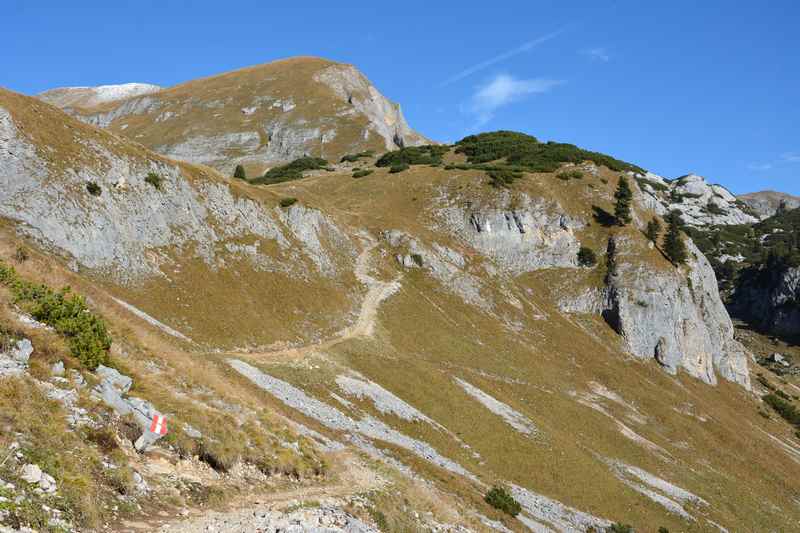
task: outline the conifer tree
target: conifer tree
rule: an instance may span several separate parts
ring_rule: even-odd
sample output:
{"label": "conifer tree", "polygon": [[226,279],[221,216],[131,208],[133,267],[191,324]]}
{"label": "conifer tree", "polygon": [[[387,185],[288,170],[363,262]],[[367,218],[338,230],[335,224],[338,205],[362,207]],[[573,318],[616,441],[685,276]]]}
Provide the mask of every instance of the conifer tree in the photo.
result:
{"label": "conifer tree", "polygon": [[658,219],[654,217],[653,219],[648,222],[645,233],[646,237],[653,243],[657,243],[659,235],[662,229],[661,224]]}
{"label": "conifer tree", "polygon": [[247,179],[246,174],[244,167],[240,164],[236,166],[233,176],[235,178],[245,180]]}
{"label": "conifer tree", "polygon": [[678,211],[672,211],[668,216],[668,223],[667,232],[664,238],[663,246],[664,252],[670,260],[675,266],[685,263],[688,257],[688,252],[685,243],[682,238],[680,229],[681,223],[680,216]]}
{"label": "conifer tree", "polygon": [[615,201],[614,216],[618,225],[623,226],[631,222],[631,210],[632,192],[628,183],[625,177],[620,177],[617,189],[614,195]]}

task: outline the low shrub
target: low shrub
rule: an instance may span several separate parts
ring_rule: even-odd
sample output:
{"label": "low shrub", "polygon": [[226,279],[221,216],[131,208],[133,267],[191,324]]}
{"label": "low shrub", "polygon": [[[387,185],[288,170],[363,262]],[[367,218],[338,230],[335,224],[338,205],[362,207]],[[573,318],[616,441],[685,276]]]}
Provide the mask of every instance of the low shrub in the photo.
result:
{"label": "low shrub", "polygon": [[514,181],[522,177],[522,173],[510,170],[492,170],[487,173],[490,180],[490,185],[497,188],[510,186]]}
{"label": "low shrub", "polygon": [[574,179],[583,179],[583,174],[580,170],[574,169],[572,170],[565,171],[558,173],[557,177],[562,180],[567,181]]}
{"label": "low shrub", "polygon": [[497,509],[502,511],[512,516],[517,516],[521,511],[521,505],[502,487],[495,486],[486,494],[485,499],[486,503]]}
{"label": "low shrub", "polygon": [[347,154],[343,156],[340,160],[341,163],[348,162],[356,162],[363,158],[368,158],[374,156],[374,152],[370,150],[364,151],[359,153],[353,154]]}
{"label": "low shrub", "polygon": [[605,529],[606,533],[634,533],[634,530],[632,526],[618,522],[613,524]]}
{"label": "low shrub", "polygon": [[301,179],[304,171],[326,169],[330,168],[328,162],[324,159],[312,157],[305,157],[294,160],[290,163],[270,169],[261,177],[253,179],[250,183],[262,185],[266,185]]}
{"label": "low shrub", "polygon": [[280,198],[279,203],[280,207],[285,208],[289,207],[293,205],[298,202],[297,198],[291,197],[288,197],[284,198]]}
{"label": "low shrub", "polygon": [[0,283],[10,288],[15,302],[35,319],[54,328],[56,332],[66,338],[72,355],[88,368],[93,370],[100,364],[107,364],[109,359],[108,354],[112,341],[103,319],[91,312],[82,296],[72,294],[68,286],[57,292],[45,285],[35,283],[22,279],[13,268],[0,261]]}
{"label": "low shrub", "polygon": [[365,177],[373,173],[373,170],[369,169],[358,169],[360,170],[355,170],[352,175],[353,178],[360,178]]}
{"label": "low shrub", "polygon": [[444,145],[427,145],[423,146],[404,148],[386,153],[377,160],[376,166],[381,167],[391,167],[427,164],[428,165],[440,165],[442,162],[442,156],[449,151],[449,147]]}
{"label": "low shrub", "polygon": [[149,172],[145,178],[144,181],[152,186],[157,189],[160,190],[163,182],[163,178],[158,174],[154,172]]}
{"label": "low shrub", "polygon": [[246,172],[243,166],[244,165],[238,164],[235,168],[233,175],[234,178],[239,179],[245,180],[247,179]]}
{"label": "low shrub", "polygon": [[783,418],[798,429],[800,429],[800,411],[790,402],[774,393],[770,393],[763,396],[762,400],[766,403]]}
{"label": "low shrub", "polygon": [[94,181],[90,181],[86,183],[86,188],[89,193],[94,196],[99,196],[102,194],[102,190],[100,186],[95,182]]}
{"label": "low shrub", "polygon": [[508,164],[521,166],[532,172],[555,172],[564,163],[580,164],[586,161],[591,161],[615,171],[632,171],[644,174],[643,169],[629,163],[624,162],[607,155],[582,149],[574,145],[554,142],[542,143],[532,136],[517,132],[507,131],[497,131],[468,136],[456,143],[456,152],[466,154],[469,163],[484,163],[505,159]]}
{"label": "low shrub", "polygon": [[597,264],[597,258],[595,252],[591,249],[582,245],[577,253],[577,258],[579,266],[592,267]]}
{"label": "low shrub", "polygon": [[397,163],[399,164],[392,165],[389,171],[390,174],[399,173],[409,169],[410,168],[409,164],[403,163]]}

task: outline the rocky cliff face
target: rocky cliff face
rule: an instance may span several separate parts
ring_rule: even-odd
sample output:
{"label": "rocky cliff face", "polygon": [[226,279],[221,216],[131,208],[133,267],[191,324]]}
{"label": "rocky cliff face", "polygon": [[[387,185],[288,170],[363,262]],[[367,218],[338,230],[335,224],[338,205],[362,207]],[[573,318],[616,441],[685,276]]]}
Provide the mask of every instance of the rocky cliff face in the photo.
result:
{"label": "rocky cliff face", "polygon": [[617,244],[619,259],[615,273],[607,277],[606,307],[603,313],[609,323],[621,334],[630,353],[644,359],[653,358],[669,372],[675,374],[679,368],[709,384],[717,383],[716,373],[749,389],[748,356],[745,350],[733,337],[733,326],[719,295],[715,275],[708,261],[689,240],[690,260],[686,266],[676,270],[657,271],[624,259],[627,244],[624,240]]}
{"label": "rocky cliff face", "polygon": [[368,150],[380,151],[430,142],[408,126],[397,104],[390,102],[355,67],[315,58],[294,58],[193,81],[159,91],[133,83],[113,91],[102,87],[89,89],[48,91],[39,97],[58,106],[87,123],[110,129],[169,157],[212,166],[229,174],[237,164],[244,164],[251,173],[260,173],[266,168],[307,155],[337,160],[343,155]]}
{"label": "rocky cliff face", "polygon": [[731,299],[731,306],[734,313],[761,328],[778,335],[796,339],[800,333],[800,268],[795,267],[772,271],[764,269],[756,272],[750,272],[740,279]]}

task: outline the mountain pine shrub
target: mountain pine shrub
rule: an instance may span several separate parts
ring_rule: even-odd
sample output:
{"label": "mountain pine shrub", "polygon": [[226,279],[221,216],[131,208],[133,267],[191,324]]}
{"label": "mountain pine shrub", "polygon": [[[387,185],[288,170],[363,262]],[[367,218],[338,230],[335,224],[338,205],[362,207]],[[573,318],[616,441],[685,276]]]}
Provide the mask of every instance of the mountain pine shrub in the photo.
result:
{"label": "mountain pine shrub", "polygon": [[279,203],[280,207],[285,208],[289,207],[293,205],[298,202],[297,198],[291,197],[280,198]]}
{"label": "mountain pine shrub", "polygon": [[100,186],[95,182],[94,181],[90,181],[86,183],[86,188],[89,193],[94,196],[99,196],[102,194],[102,190]]}
{"label": "mountain pine shrub", "polygon": [[382,167],[398,167],[404,165],[440,165],[442,162],[442,156],[449,151],[450,147],[443,145],[423,145],[425,146],[409,147],[385,153],[377,161],[375,166]]}
{"label": "mountain pine shrub", "polygon": [[244,165],[238,164],[235,168],[233,175],[234,178],[239,179],[245,180],[247,179],[246,172],[243,166]]}
{"label": "mountain pine shrub", "polygon": [[365,177],[373,173],[373,170],[369,169],[359,169],[354,171],[352,175],[353,178],[360,178]]}
{"label": "mountain pine shrub", "polygon": [[577,258],[579,266],[591,267],[595,266],[597,262],[597,258],[595,252],[591,249],[582,245],[577,253]]}
{"label": "mountain pine shrub", "polygon": [[399,173],[409,169],[410,168],[409,164],[405,163],[398,163],[393,165],[392,165],[389,171],[390,174]]}
{"label": "mountain pine shrub", "polygon": [[301,179],[304,171],[325,169],[329,169],[329,164],[325,159],[313,157],[303,157],[281,166],[275,167],[269,170],[261,177],[253,179],[250,183],[257,184],[272,184]]}
{"label": "mountain pine shrub", "polygon": [[485,501],[491,506],[512,516],[518,515],[521,510],[521,506],[503,487],[495,486],[485,495]]}
{"label": "mountain pine shrub", "polygon": [[44,284],[38,284],[22,279],[13,268],[0,261],[0,283],[11,290],[15,303],[37,320],[52,327],[58,333],[66,338],[72,355],[88,368],[93,370],[100,364],[107,364],[109,359],[108,352],[111,346],[112,340],[103,319],[91,312],[82,296],[72,294],[68,286],[56,292]]}

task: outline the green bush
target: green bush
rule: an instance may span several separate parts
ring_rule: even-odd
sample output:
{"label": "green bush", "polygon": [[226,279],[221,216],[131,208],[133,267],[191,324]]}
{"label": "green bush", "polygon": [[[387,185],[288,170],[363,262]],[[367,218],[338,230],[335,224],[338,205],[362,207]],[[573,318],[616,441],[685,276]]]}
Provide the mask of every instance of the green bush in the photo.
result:
{"label": "green bush", "polygon": [[261,177],[253,179],[250,183],[257,184],[272,184],[301,179],[304,171],[313,170],[328,169],[329,165],[327,161],[321,158],[309,157],[305,157],[294,160],[290,163],[270,169]]}
{"label": "green bush", "polygon": [[409,164],[403,163],[397,163],[399,164],[392,165],[389,171],[389,173],[399,173],[409,169],[410,168]]}
{"label": "green bush", "polygon": [[247,179],[246,172],[244,168],[241,164],[238,164],[235,168],[233,175],[234,178],[239,179],[245,180]]}
{"label": "green bush", "polygon": [[0,282],[11,290],[15,303],[37,320],[54,328],[55,331],[66,338],[72,355],[88,368],[93,370],[100,364],[107,364],[109,359],[108,354],[112,341],[103,319],[91,312],[81,296],[72,294],[68,286],[57,292],[44,285],[27,281],[21,278],[14,269],[0,261]]}
{"label": "green bush", "polygon": [[594,251],[587,247],[581,246],[577,254],[577,258],[579,266],[591,267],[597,265],[597,259],[596,255]]}
{"label": "green bush", "polygon": [[94,181],[90,181],[86,183],[86,188],[89,193],[94,196],[99,196],[102,194],[102,190],[100,186],[95,182]]}
{"label": "green bush", "polygon": [[154,172],[149,172],[145,178],[144,181],[149,184],[155,188],[160,190],[162,185],[163,179],[160,175]]}
{"label": "green bush", "polygon": [[556,176],[561,180],[568,181],[572,179],[583,179],[583,174],[580,170],[574,169],[570,170],[561,172]]}
{"label": "green bush", "polygon": [[502,487],[495,486],[485,495],[485,500],[489,505],[510,515],[515,516],[521,512],[521,505]]}
{"label": "green bush", "polygon": [[554,172],[564,163],[580,164],[585,161],[591,161],[615,171],[632,171],[644,174],[644,170],[636,166],[613,158],[607,155],[581,149],[574,145],[554,142],[541,143],[535,137],[521,133],[508,131],[499,131],[468,136],[456,143],[456,152],[465,154],[469,162],[474,164],[483,163],[505,159],[508,164],[524,167],[531,172]]}
{"label": "green bush", "polygon": [[359,153],[353,154],[349,154],[345,155],[341,158],[340,162],[344,163],[345,162],[356,162],[363,158],[374,157],[374,152],[370,150],[364,151]]}
{"label": "green bush", "polygon": [[353,178],[360,178],[365,177],[373,173],[373,170],[369,169],[358,169],[360,170],[355,170],[352,175]]}
{"label": "green bush", "polygon": [[766,403],[783,418],[798,429],[800,429],[800,411],[790,402],[780,397],[778,394],[770,393],[763,396],[762,400]]}
{"label": "green bush", "polygon": [[522,173],[509,170],[492,170],[487,173],[490,180],[490,185],[496,188],[505,187],[509,186],[516,180],[522,177]]}
{"label": "green bush", "polygon": [[632,526],[618,522],[618,523],[613,524],[606,529],[606,533],[634,533],[634,530]]}
{"label": "green bush", "polygon": [[291,197],[288,197],[284,198],[280,198],[279,203],[280,207],[285,208],[289,207],[293,205],[298,202],[297,198]]}
{"label": "green bush", "polygon": [[376,161],[376,166],[381,167],[393,167],[425,164],[430,165],[438,165],[442,163],[442,156],[449,151],[449,147],[445,145],[426,145],[415,147],[409,147],[385,153]]}

